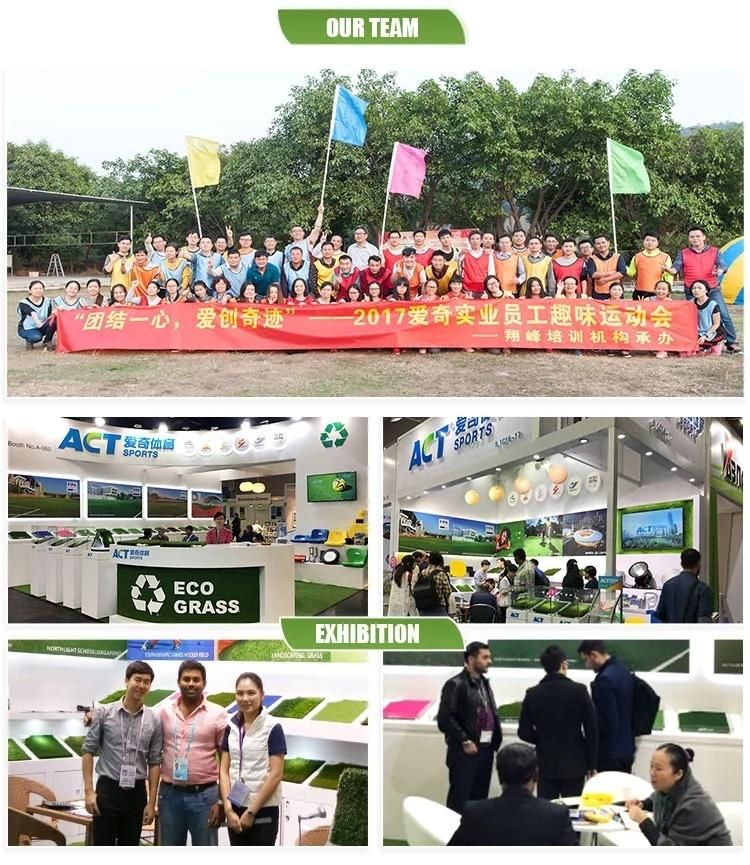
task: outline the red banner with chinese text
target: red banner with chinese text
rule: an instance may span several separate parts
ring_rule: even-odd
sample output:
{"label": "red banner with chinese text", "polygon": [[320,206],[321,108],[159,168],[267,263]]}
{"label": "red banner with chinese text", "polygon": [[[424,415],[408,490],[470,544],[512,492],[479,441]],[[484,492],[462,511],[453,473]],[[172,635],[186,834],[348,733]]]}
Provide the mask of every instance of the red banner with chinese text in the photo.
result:
{"label": "red banner with chinese text", "polygon": [[177,304],[148,308],[92,308],[58,313],[58,351],[125,350],[245,351],[410,348],[486,348],[584,350],[608,350],[694,352],[697,346],[697,310],[689,301],[651,302],[627,301],[618,303],[587,300],[549,300],[432,302],[312,305],[303,307],[256,305]]}

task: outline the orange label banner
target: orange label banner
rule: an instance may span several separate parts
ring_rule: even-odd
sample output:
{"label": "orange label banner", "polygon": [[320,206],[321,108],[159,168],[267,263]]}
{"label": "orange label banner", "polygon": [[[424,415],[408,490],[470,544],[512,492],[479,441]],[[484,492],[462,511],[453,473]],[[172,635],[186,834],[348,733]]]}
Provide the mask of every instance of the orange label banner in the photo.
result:
{"label": "orange label banner", "polygon": [[693,303],[686,301],[655,302],[625,301],[617,303],[588,300],[536,300],[380,303],[295,306],[190,304],[165,305],[151,308],[92,308],[58,313],[58,351],[125,350],[245,351],[410,348],[485,348],[694,352],[697,347],[697,312]]}

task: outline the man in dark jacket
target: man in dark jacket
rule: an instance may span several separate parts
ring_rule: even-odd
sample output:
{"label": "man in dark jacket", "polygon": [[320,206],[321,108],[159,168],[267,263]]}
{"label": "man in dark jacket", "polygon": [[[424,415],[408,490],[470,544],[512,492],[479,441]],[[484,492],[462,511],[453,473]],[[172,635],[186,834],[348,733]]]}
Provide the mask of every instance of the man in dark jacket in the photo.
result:
{"label": "man in dark jacket", "polygon": [[586,668],[595,671],[596,675],[591,687],[591,693],[597,715],[599,734],[599,752],[596,771],[612,771],[631,772],[635,753],[635,741],[633,733],[633,719],[634,685],[632,672],[615,657],[609,655],[605,643],[600,640],[585,640],[578,645],[578,652]]}
{"label": "man in dark jacket", "polygon": [[512,743],[501,749],[497,757],[497,770],[503,793],[500,797],[466,804],[459,827],[449,842],[449,846],[578,846],[578,839],[572,827],[567,807],[534,797],[533,791],[537,778],[537,764],[534,749],[524,743]]}
{"label": "man in dark jacket", "polygon": [[491,653],[486,643],[473,642],[468,644],[464,653],[465,666],[462,672],[447,681],[443,686],[437,720],[439,730],[444,734],[447,746],[446,764],[449,771],[449,787],[446,806],[461,814],[468,800],[484,799],[488,797],[494,755],[501,745],[502,733],[494,696],[488,679],[485,675],[491,665]]}
{"label": "man in dark jacket", "polygon": [[571,681],[567,676],[568,662],[564,652],[555,644],[546,648],[539,659],[546,674],[539,684],[527,690],[521,709],[518,731],[519,738],[536,746],[539,774],[537,795],[543,799],[577,796],[582,792],[586,777],[596,771],[598,744],[598,727],[595,709],[585,685]]}
{"label": "man in dark jacket", "polygon": [[699,579],[701,556],[698,550],[689,548],[682,551],[681,556],[682,572],[669,580],[663,585],[656,613],[658,620],[667,623],[710,623],[713,609],[712,596],[710,587]]}

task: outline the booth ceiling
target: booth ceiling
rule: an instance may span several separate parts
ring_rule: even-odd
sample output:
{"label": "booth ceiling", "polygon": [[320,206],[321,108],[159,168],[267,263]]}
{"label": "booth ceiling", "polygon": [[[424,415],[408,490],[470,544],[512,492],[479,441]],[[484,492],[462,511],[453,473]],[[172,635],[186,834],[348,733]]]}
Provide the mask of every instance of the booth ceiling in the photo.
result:
{"label": "booth ceiling", "polygon": [[[199,431],[217,429],[221,430],[230,429],[238,429],[244,421],[248,421],[252,427],[262,426],[291,420],[287,417],[209,417],[183,418],[161,417],[107,417],[106,422],[108,427],[139,428],[146,430],[157,430],[160,423],[166,423],[171,431],[185,430],[194,432]],[[76,417],[68,419],[94,425],[95,417]]]}

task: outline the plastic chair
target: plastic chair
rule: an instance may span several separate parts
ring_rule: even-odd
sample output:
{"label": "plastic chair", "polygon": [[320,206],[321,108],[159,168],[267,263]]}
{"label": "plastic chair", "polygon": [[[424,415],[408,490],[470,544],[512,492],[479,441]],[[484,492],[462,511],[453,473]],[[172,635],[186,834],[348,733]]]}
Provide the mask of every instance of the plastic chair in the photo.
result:
{"label": "plastic chair", "polygon": [[31,844],[31,839],[52,841],[56,846],[67,846],[65,834],[44,821],[15,808],[8,807],[8,846],[27,846]]}
{"label": "plastic chair", "polygon": [[727,827],[731,834],[732,838],[732,846],[742,847],[743,843],[743,803],[735,801],[717,802],[717,806],[723,817]]}
{"label": "plastic chair", "polygon": [[461,559],[452,559],[449,563],[449,573],[451,577],[459,579],[466,577],[467,571],[467,567],[465,561]]}
{"label": "plastic chair", "polygon": [[328,824],[304,831],[297,842],[297,846],[327,846],[331,828]]}
{"label": "plastic chair", "polygon": [[329,532],[327,541],[326,543],[331,546],[344,546],[346,541],[346,533],[344,529],[334,529]]}
{"label": "plastic chair", "polygon": [[635,775],[614,771],[604,771],[594,776],[587,781],[583,790],[583,795],[589,792],[608,793],[612,795],[615,801],[634,799],[643,800],[652,795],[653,789],[650,782]]}
{"label": "plastic chair", "polygon": [[364,568],[367,562],[367,548],[350,546],[346,548],[346,558],[341,564],[345,567]]}
{"label": "plastic chair", "polygon": [[468,609],[468,622],[473,624],[476,623],[484,624],[489,623],[496,623],[499,617],[497,609],[489,604],[476,604],[470,605]]}
{"label": "plastic chair", "polygon": [[460,824],[460,815],[444,806],[428,799],[421,797],[410,796],[403,801],[402,810],[407,843],[411,846],[446,846]]}
{"label": "plastic chair", "polygon": [[329,533],[327,529],[316,528],[311,531],[309,538],[309,542],[316,544],[323,544],[327,542],[328,537]]}
{"label": "plastic chair", "polygon": [[295,534],[292,538],[292,543],[310,543],[312,538],[308,535],[302,534]]}

